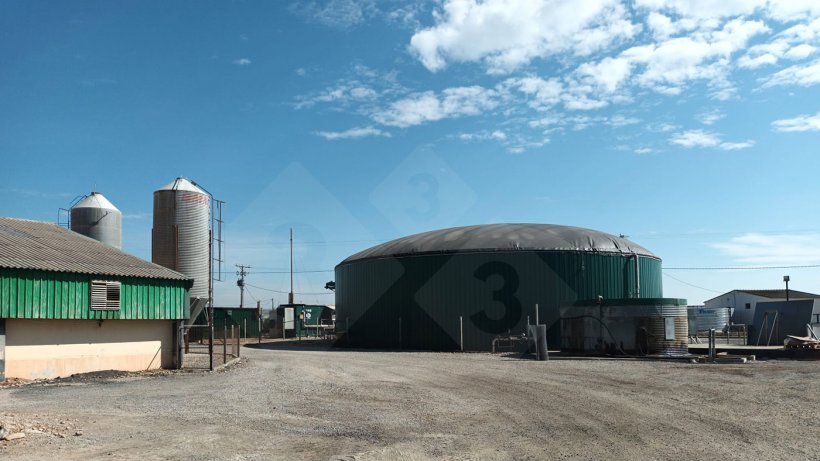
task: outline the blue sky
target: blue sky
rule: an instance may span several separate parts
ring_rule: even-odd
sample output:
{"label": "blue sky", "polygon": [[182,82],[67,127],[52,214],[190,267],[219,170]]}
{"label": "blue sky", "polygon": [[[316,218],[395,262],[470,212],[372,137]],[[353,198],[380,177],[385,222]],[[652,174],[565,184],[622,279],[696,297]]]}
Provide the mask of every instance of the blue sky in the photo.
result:
{"label": "blue sky", "polygon": [[[574,225],[625,235],[662,257],[666,268],[820,265],[820,216],[817,212],[820,132],[820,2],[791,0],[688,1],[684,0],[487,1],[450,0],[417,2],[333,0],[309,2],[54,2],[4,1],[0,7],[0,215],[52,221],[77,196],[98,189],[124,212],[124,250],[150,260],[152,191],[181,175],[190,177],[225,201],[226,281],[217,285],[218,304],[238,303],[234,264],[250,264],[248,300],[285,300],[287,257],[288,228],[295,228],[297,271],[328,271],[348,255],[377,243],[412,233],[451,226],[497,222],[537,222]],[[787,272],[793,288],[820,293],[820,268],[755,270],[665,270],[665,296],[686,298],[694,304],[734,288],[779,288]],[[323,287],[333,272],[303,272],[296,279],[297,300],[331,302]]]}

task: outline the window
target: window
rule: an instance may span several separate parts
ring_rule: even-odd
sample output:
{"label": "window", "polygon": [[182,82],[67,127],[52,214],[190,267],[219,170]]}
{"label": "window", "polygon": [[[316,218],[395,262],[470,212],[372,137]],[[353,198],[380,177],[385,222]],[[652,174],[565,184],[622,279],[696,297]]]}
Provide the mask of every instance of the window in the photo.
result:
{"label": "window", "polygon": [[117,281],[91,281],[91,310],[120,310],[120,295],[121,283]]}
{"label": "window", "polygon": [[751,308],[751,304],[749,303],[745,303],[745,309],[749,309]]}

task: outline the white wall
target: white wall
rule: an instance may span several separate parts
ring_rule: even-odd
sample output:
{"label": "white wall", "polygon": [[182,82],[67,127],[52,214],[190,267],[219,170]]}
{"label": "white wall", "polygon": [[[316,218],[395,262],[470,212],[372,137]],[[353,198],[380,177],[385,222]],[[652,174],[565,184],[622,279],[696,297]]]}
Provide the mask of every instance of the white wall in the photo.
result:
{"label": "white wall", "polygon": [[30,379],[64,377],[73,374],[104,370],[138,371],[173,366],[174,342],[174,320],[106,320],[101,322],[94,320],[50,320],[6,319],[6,377]]}
{"label": "white wall", "polygon": [[[740,291],[733,291],[719,297],[705,302],[705,307],[714,308],[720,308],[733,307],[733,312],[731,320],[733,324],[742,324],[751,325],[753,322],[757,302],[768,302],[785,301],[785,298],[770,298],[754,295]],[[820,313],[820,307],[815,300],[814,309],[814,313]],[[751,306],[748,310],[746,307],[747,303]],[[814,320],[814,315],[811,319]],[[797,298],[791,298],[796,300]]]}

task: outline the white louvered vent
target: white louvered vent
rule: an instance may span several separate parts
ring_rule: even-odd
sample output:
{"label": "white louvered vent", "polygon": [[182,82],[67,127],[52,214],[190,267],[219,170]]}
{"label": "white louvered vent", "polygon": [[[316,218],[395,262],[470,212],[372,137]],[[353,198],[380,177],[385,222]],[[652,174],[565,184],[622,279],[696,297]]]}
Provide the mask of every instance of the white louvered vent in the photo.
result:
{"label": "white louvered vent", "polygon": [[121,283],[117,281],[91,281],[91,310],[120,310],[120,293]]}

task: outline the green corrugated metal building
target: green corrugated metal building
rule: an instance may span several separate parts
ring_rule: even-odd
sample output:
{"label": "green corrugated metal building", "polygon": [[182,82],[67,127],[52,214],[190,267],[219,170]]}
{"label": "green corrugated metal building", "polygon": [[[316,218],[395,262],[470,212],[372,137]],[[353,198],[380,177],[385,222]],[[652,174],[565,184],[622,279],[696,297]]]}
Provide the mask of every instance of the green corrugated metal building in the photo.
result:
{"label": "green corrugated metal building", "polygon": [[174,365],[176,359],[175,335],[178,322],[188,317],[190,280],[181,274],[132,256],[92,239],[50,223],[0,217],[0,336],[0,377],[44,378],[102,369],[134,370]]}
{"label": "green corrugated metal building", "polygon": [[535,324],[535,304],[539,306],[539,322],[548,326],[548,343],[558,346],[560,336],[559,308],[581,299],[610,298],[662,298],[661,260],[646,249],[623,238],[588,229],[544,224],[496,224],[448,229],[418,234],[382,244],[351,256],[336,267],[336,324],[343,344],[359,347],[397,348],[431,350],[470,350],[490,350],[495,335],[523,333],[528,322]]}

